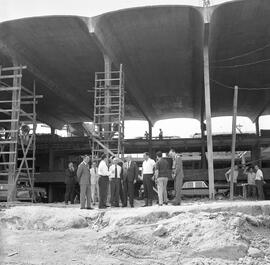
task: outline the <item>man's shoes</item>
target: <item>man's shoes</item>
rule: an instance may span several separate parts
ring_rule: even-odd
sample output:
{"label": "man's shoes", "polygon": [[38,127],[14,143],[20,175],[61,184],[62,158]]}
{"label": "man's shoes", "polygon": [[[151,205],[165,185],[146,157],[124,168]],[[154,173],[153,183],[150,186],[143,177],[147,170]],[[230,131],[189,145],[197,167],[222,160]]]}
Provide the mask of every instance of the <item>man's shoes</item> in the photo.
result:
{"label": "man's shoes", "polygon": [[168,202],[164,202],[165,205],[168,205]]}
{"label": "man's shoes", "polygon": [[148,207],[150,205],[146,204],[141,207]]}
{"label": "man's shoes", "polygon": [[95,208],[89,207],[85,208],[88,210],[93,210]]}
{"label": "man's shoes", "polygon": [[173,202],[172,205],[176,206],[180,206],[182,204],[179,202]]}
{"label": "man's shoes", "polygon": [[158,204],[158,206],[163,206],[163,204]]}
{"label": "man's shoes", "polygon": [[80,208],[82,210],[87,208]]}
{"label": "man's shoes", "polygon": [[119,205],[115,205],[114,207],[119,207]]}
{"label": "man's shoes", "polygon": [[104,206],[99,206],[99,209],[106,209],[106,207]]}
{"label": "man's shoes", "polygon": [[106,208],[111,207],[108,205],[103,206]]}
{"label": "man's shoes", "polygon": [[132,208],[134,208],[134,205],[129,206]]}
{"label": "man's shoes", "polygon": [[127,207],[127,205],[122,205],[122,208]]}

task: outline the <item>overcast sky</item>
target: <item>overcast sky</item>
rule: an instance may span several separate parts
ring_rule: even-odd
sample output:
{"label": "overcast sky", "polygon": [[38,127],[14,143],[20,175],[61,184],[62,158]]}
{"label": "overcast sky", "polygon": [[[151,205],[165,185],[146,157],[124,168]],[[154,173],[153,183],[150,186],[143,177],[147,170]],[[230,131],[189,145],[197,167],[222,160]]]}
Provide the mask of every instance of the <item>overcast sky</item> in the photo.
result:
{"label": "overcast sky", "polygon": [[[28,17],[34,16],[53,15],[71,15],[94,16],[107,12],[121,9],[141,6],[158,5],[187,5],[202,6],[203,0],[0,0],[0,21],[10,20],[12,19]],[[228,0],[210,0],[212,5],[219,4],[224,2],[228,2]]]}
{"label": "overcast sky", "polygon": [[[0,21],[3,21],[27,17],[51,15],[70,15],[95,16],[107,12],[121,9],[141,6],[158,5],[187,5],[202,6],[203,0],[0,0]],[[156,123],[153,130],[153,137],[158,135],[159,128],[162,128],[165,136],[176,136],[187,137],[200,132],[200,125],[197,120],[187,119],[175,119],[171,120],[164,120]],[[147,122],[139,121],[128,121],[126,124],[126,134],[127,138],[142,136],[148,128]],[[213,118],[213,133],[227,133],[231,131],[231,117],[225,117],[221,118]],[[237,121],[237,124],[242,126],[242,132],[254,132],[255,130],[254,124],[247,118],[239,117]],[[270,128],[270,117],[262,117],[260,120],[261,129]],[[231,1],[225,0],[210,0],[211,4],[214,5]]]}

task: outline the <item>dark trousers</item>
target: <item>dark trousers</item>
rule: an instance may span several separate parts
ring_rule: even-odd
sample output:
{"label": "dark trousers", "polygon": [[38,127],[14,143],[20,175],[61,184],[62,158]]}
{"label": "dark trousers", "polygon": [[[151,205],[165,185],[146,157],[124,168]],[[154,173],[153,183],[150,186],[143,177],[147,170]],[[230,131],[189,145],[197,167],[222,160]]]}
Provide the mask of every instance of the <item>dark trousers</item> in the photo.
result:
{"label": "dark trousers", "polygon": [[134,206],[134,182],[127,181],[129,182],[127,182],[128,194],[130,206]]}
{"label": "dark trousers", "polygon": [[144,196],[146,204],[146,205],[150,204],[150,205],[152,204],[153,196],[153,182],[152,180],[153,174],[143,174],[143,180],[144,192]]}
{"label": "dark trousers", "polygon": [[255,199],[256,197],[256,186],[254,185],[249,184],[248,187],[248,197]]}
{"label": "dark trousers", "polygon": [[123,192],[123,205],[126,206],[127,206],[127,201],[129,198],[129,202],[130,206],[134,206],[134,183],[130,181],[123,181],[123,186],[122,184]]}
{"label": "dark trousers", "polygon": [[122,198],[121,196],[120,194],[122,204],[123,206],[127,206],[128,190],[128,186],[127,181],[122,181],[122,186],[121,184],[122,192]]}
{"label": "dark trousers", "polygon": [[70,184],[66,184],[65,199],[65,203],[69,203],[67,202],[70,201],[72,205],[74,202],[75,186],[76,185],[72,183]]}
{"label": "dark trousers", "polygon": [[111,194],[111,202],[112,206],[119,206],[119,197],[120,183],[120,179],[118,178],[114,178],[110,180]]}
{"label": "dark trousers", "polygon": [[264,196],[263,186],[264,184],[262,180],[255,180],[256,188],[257,186],[258,198],[260,200],[264,200],[265,197]]}
{"label": "dark trousers", "polygon": [[99,181],[98,179],[99,189],[99,207],[103,208],[106,207],[107,197],[107,193],[109,181],[108,176],[100,176]]}

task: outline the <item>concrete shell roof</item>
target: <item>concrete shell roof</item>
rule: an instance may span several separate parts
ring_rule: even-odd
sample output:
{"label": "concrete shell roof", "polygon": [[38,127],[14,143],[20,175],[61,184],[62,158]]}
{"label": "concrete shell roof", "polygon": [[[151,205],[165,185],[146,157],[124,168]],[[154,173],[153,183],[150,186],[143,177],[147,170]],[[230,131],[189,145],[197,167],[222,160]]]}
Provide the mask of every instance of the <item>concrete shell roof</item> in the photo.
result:
{"label": "concrete shell roof", "polygon": [[[0,23],[0,64],[9,66],[13,60],[28,66],[24,73],[23,84],[29,87],[35,78],[39,94],[44,94],[44,99],[39,100],[38,110],[39,120],[59,128],[66,123],[91,120],[93,112],[93,94],[86,91],[94,86],[94,72],[103,70],[103,52],[107,53],[113,61],[116,68],[122,62],[125,71],[127,96],[126,115],[128,119],[147,118],[153,122],[160,119],[178,117],[200,118],[201,103],[203,98],[203,48],[204,24],[200,8],[187,6],[157,6],[128,9],[108,13],[92,18],[73,16],[55,16],[28,18]],[[239,58],[223,61],[219,60],[247,53],[270,43],[270,22],[269,18],[270,4],[269,0],[247,0],[223,4],[214,8],[210,26],[209,48],[211,67],[211,79],[218,82],[211,81],[212,116],[231,115],[233,90],[217,83],[233,86],[237,84],[243,87],[263,87],[270,85],[269,62],[259,63],[247,66],[234,67],[238,65],[270,58],[270,47]],[[240,91],[239,95],[239,114],[254,118],[261,113],[269,114],[269,90],[257,91]]]}

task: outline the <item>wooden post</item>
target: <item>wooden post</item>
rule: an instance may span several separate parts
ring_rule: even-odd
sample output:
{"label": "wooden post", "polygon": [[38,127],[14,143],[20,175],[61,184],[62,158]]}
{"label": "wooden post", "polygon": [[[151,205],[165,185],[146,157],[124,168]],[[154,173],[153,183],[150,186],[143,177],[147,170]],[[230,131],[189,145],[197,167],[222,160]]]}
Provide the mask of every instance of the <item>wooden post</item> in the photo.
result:
{"label": "wooden post", "polygon": [[233,183],[234,175],[235,159],[235,155],[236,137],[236,127],[237,111],[238,93],[238,86],[235,86],[234,89],[233,109],[232,130],[232,136],[231,159],[231,169],[230,176],[231,174],[230,181],[230,199],[233,200],[234,196]]}
{"label": "wooden post", "polygon": [[207,23],[205,24],[204,43],[204,51],[203,49],[204,55],[204,82],[205,104],[206,125],[207,133],[207,146],[208,168],[208,172],[209,192],[209,196],[210,200],[215,198],[214,179],[213,153],[212,133],[211,116],[211,107],[210,86],[210,81],[209,60],[208,40],[209,34],[209,24]]}

